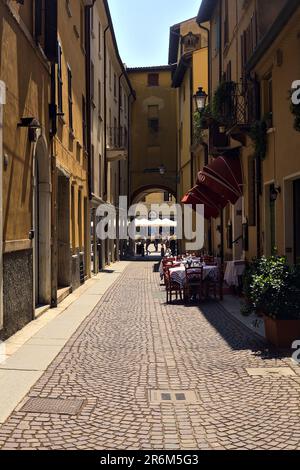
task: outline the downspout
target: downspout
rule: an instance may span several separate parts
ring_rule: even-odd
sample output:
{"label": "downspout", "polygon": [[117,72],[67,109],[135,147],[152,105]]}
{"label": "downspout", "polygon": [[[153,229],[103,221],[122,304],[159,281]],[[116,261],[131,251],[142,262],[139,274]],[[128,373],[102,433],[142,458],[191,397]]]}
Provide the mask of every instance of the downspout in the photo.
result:
{"label": "downspout", "polygon": [[[118,195],[119,199],[117,203],[117,223],[116,227],[117,231],[117,248],[118,246],[117,258],[118,262],[120,259],[120,252],[122,253],[121,247],[120,244],[120,207],[119,200],[120,202],[121,182],[121,163],[119,160],[118,165]],[[120,147],[122,145],[121,126],[121,106],[120,108],[121,100],[121,79],[123,76],[125,72],[123,71],[119,76],[118,84],[119,88],[118,114],[118,125],[119,139],[119,143]]]}
{"label": "downspout", "polygon": [[[192,148],[194,137],[193,126],[194,128],[193,111],[193,82],[193,64],[191,64],[190,71],[190,142],[191,148]],[[191,150],[190,161],[191,161],[191,165],[190,169],[191,173],[191,187],[195,186],[194,185],[194,178],[195,180],[194,171],[194,154],[193,150]]]}
{"label": "downspout", "polygon": [[6,87],[4,82],[0,80],[0,331],[2,330],[4,325],[3,310],[3,109],[6,102]]}
{"label": "downspout", "polygon": [[135,96],[132,90],[128,97],[127,114],[127,122],[128,148],[128,155],[127,174],[128,196],[130,204],[132,203],[131,198],[131,193],[130,195],[131,189],[131,177],[130,170],[131,150],[131,121],[130,123],[131,116],[131,112],[130,114],[131,108],[131,103],[130,99],[131,97],[135,100]]}
{"label": "downspout", "polygon": [[85,131],[86,135],[85,137],[86,141],[86,148],[88,163],[88,196],[90,201],[92,198],[92,182],[91,177],[93,173],[92,169],[91,148],[91,111],[92,107],[91,96],[91,40],[90,42],[91,34],[91,27],[90,20],[91,16],[90,11],[93,5],[85,6],[85,33],[86,67],[86,127]]}
{"label": "downspout", "polygon": [[56,93],[56,69],[55,64],[51,64],[50,89],[50,103],[49,107],[50,113],[50,126],[51,124],[50,135],[51,161],[51,183],[52,187],[51,210],[51,283],[51,307],[57,307],[57,259],[58,255],[57,240],[57,185],[56,160],[55,137],[57,133],[57,116]]}
{"label": "downspout", "polygon": [[[211,79],[212,75],[211,68],[212,63],[211,60],[211,38],[210,29],[205,27],[199,21],[198,23],[199,27],[206,32],[207,36],[208,52],[208,89],[207,91],[209,99],[209,103],[213,102],[212,101],[211,92]],[[210,218],[209,225],[209,231],[208,235],[209,251],[211,255],[213,250],[212,231],[212,222]],[[205,154],[205,165],[209,164],[208,163],[209,149],[207,144],[203,143],[204,150]]]}
{"label": "downspout", "polygon": [[107,200],[108,184],[108,173],[107,152],[107,47],[106,34],[110,29],[110,25],[109,25],[105,28],[104,33],[104,200]]}

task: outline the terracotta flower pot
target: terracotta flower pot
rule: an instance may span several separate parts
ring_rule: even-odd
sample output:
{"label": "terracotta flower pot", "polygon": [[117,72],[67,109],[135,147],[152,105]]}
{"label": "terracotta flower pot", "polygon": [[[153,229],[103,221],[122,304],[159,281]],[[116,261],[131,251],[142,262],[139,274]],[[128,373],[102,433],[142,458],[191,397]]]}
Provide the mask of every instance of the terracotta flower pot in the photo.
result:
{"label": "terracotta flower pot", "polygon": [[269,317],[264,316],[265,329],[266,335],[267,340],[277,347],[282,348],[291,348],[292,344],[296,340],[300,340],[300,320],[275,320]]}

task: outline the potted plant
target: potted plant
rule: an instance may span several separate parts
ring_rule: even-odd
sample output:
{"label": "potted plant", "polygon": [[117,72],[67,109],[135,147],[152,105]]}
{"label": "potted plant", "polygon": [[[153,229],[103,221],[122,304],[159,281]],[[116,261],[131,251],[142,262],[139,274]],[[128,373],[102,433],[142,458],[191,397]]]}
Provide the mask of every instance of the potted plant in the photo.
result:
{"label": "potted plant", "polygon": [[262,312],[264,317],[266,337],[270,342],[278,347],[291,347],[293,341],[300,339],[300,271],[299,267],[292,267],[288,265],[285,257],[273,256],[268,258],[264,257],[255,261],[248,268],[245,279],[248,280],[245,285],[248,301],[252,307],[257,312]]}

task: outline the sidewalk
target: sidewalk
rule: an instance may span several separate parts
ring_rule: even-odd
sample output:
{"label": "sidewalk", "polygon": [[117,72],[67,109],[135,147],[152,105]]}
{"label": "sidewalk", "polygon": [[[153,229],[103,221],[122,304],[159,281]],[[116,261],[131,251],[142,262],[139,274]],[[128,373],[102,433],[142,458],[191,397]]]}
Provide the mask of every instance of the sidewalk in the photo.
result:
{"label": "sidewalk", "polygon": [[82,286],[64,300],[57,308],[49,310],[36,320],[27,325],[4,343],[0,357],[0,423],[4,423],[8,417],[52,362],[81,324],[90,314],[106,292],[130,263],[126,262],[118,262],[89,280]]}

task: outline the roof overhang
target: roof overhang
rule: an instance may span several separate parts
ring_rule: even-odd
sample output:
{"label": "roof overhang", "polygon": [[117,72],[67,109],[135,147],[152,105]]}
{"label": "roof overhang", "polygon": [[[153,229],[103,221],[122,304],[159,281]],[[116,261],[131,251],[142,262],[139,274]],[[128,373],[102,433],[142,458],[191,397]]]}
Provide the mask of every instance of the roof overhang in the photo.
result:
{"label": "roof overhang", "polygon": [[287,0],[273,24],[269,30],[266,34],[262,39],[259,44],[252,56],[246,65],[247,72],[250,72],[257,64],[272,45],[282,30],[286,25],[292,16],[295,12],[300,6],[299,0]]}
{"label": "roof overhang", "polygon": [[184,78],[186,72],[190,66],[193,53],[192,52],[188,52],[182,56],[179,63],[174,71],[172,79],[172,87],[176,88],[180,87]]}
{"label": "roof overhang", "polygon": [[178,51],[180,40],[180,24],[176,24],[170,28],[169,50],[168,62],[171,65],[177,62],[178,55]]}
{"label": "roof overhang", "polygon": [[206,22],[210,20],[213,12],[217,3],[217,0],[202,0],[202,1],[197,17],[197,23],[200,24]]}

